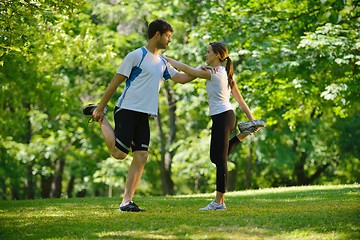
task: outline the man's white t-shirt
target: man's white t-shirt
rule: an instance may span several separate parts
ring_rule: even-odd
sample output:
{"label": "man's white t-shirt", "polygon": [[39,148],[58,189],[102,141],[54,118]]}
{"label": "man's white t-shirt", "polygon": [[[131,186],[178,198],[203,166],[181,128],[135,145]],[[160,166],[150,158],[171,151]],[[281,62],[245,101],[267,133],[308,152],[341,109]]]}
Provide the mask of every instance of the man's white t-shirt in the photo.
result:
{"label": "man's white t-shirt", "polygon": [[117,73],[127,77],[125,89],[115,105],[121,109],[126,109],[146,113],[152,115],[157,115],[158,111],[158,95],[161,81],[163,78],[167,80],[174,76],[178,71],[157,54],[155,55],[146,49],[146,47],[141,47],[129,53],[118,68]]}
{"label": "man's white t-shirt", "polygon": [[231,90],[229,86],[228,85],[228,79],[226,70],[224,66],[220,66],[216,74],[212,70],[211,73],[211,79],[206,81],[206,87],[208,94],[208,100],[210,111],[210,116],[224,112],[229,110],[233,110],[233,108],[230,102],[230,96]]}

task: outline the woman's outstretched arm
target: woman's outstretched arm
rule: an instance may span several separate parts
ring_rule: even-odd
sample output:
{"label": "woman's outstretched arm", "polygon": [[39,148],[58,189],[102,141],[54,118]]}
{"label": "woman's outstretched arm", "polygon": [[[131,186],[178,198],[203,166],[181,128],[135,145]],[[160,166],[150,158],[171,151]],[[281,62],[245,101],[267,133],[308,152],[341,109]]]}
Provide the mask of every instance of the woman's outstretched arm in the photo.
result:
{"label": "woman's outstretched arm", "polygon": [[171,58],[164,56],[163,56],[171,65],[177,69],[195,77],[201,78],[209,80],[211,79],[211,76],[210,71],[206,70],[203,70],[198,68],[194,68],[183,63],[175,60]]}

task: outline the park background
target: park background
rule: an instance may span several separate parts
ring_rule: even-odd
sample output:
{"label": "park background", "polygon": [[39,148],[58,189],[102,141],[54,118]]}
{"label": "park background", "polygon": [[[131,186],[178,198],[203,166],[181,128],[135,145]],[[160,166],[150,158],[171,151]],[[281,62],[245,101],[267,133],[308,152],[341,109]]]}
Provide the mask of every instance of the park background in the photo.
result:
{"label": "park background", "polygon": [[[155,0],[149,1],[132,0],[86,1],[49,1],[5,0],[0,2],[0,110],[0,194],[2,199],[22,199],[102,196],[119,197],[122,193],[131,155],[125,161],[117,161],[109,156],[97,123],[88,123],[88,117],[82,115],[82,109],[85,104],[99,101],[119,65],[127,53],[146,44],[146,28],[151,21],[158,18],[168,21],[174,28],[172,40],[165,54],[195,67],[204,64],[207,45],[213,41],[224,41],[227,45],[234,64],[235,78],[240,90],[256,118],[265,120],[268,125],[254,136],[247,138],[229,158],[229,191],[287,186],[352,184],[360,181],[360,94],[359,67],[360,63],[359,10],[357,1],[345,0],[254,0],[202,1],[198,0],[172,1]],[[204,80],[198,80],[182,86],[169,81],[163,83],[160,90],[159,117],[151,120],[151,140],[149,159],[136,194],[154,196],[214,192],[215,168],[209,160],[209,146],[211,126]],[[112,109],[123,88],[122,84],[109,104],[108,118],[112,120]],[[238,106],[236,112],[238,122],[248,119]]]}

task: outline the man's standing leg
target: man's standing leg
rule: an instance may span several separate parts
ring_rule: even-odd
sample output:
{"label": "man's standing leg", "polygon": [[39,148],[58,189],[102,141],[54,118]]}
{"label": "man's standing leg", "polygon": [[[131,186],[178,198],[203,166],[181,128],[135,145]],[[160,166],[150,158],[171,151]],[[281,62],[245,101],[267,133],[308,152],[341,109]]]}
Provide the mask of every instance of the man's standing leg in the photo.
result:
{"label": "man's standing leg", "polygon": [[125,204],[131,201],[132,201],[133,196],[138,185],[141,179],[145,164],[147,160],[148,156],[148,152],[146,151],[136,151],[134,152],[133,153],[133,159],[131,164],[127,175],[124,194],[122,202],[122,204]]}
{"label": "man's standing leg", "polygon": [[[134,132],[130,135],[133,136],[132,141],[131,148],[133,152],[133,159],[129,168],[126,180],[124,193],[122,202],[120,206],[120,211],[133,211],[135,212],[144,211],[137,206],[132,200],[137,187],[141,179],[142,175],[146,162],[148,158],[148,148],[150,139],[150,135],[149,118],[148,114],[136,112],[132,112],[134,117],[131,122],[128,122],[127,126],[134,124]],[[129,120],[129,117],[125,119]]]}

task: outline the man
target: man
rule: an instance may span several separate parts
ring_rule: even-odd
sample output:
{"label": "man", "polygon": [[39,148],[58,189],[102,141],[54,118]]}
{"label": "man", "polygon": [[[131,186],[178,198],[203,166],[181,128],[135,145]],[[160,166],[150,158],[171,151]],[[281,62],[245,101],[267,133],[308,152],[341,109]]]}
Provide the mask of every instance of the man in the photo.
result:
{"label": "man", "polygon": [[[147,45],[137,49],[127,55],[121,64],[98,105],[90,104],[83,109],[84,115],[91,115],[95,121],[99,122],[105,142],[111,155],[115,158],[120,159],[125,159],[131,149],[133,152],[133,159],[129,169],[126,181],[123,199],[120,205],[120,211],[126,211],[139,212],[144,210],[139,208],[132,200],[135,191],[140,181],[144,167],[148,157],[148,148],[150,137],[149,120],[149,116],[156,116],[158,111],[158,98],[160,83],[162,79],[171,79],[176,82],[184,84],[194,79],[194,77],[179,72],[166,62],[159,54],[161,49],[166,49],[171,40],[171,36],[173,32],[171,25],[162,20],[155,20],[148,25],[148,40]],[[114,111],[115,129],[112,128],[104,114],[107,104],[121,83],[126,80],[126,85],[124,91],[118,100]]]}

